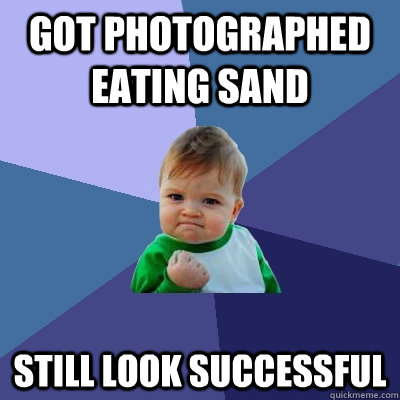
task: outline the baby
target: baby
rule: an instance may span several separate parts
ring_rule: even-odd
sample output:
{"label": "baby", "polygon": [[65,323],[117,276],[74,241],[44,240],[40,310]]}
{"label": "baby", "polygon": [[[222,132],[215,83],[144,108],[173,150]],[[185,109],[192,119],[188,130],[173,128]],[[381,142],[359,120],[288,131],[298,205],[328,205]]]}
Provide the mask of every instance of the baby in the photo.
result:
{"label": "baby", "polygon": [[279,285],[258,244],[247,229],[234,224],[237,217],[244,204],[242,197],[242,190],[247,172],[246,162],[235,143],[222,128],[209,126],[191,128],[178,137],[171,146],[161,166],[159,181],[160,191],[160,221],[162,232],[146,249],[138,261],[133,277],[131,286],[132,292],[145,292],[260,293],[264,292],[280,293]]}

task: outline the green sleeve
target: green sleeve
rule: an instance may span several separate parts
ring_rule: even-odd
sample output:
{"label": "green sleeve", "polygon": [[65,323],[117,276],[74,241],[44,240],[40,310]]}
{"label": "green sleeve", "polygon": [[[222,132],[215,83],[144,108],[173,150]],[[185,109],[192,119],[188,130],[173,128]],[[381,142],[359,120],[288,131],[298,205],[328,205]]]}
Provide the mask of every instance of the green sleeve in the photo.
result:
{"label": "green sleeve", "polygon": [[167,266],[170,255],[166,254],[162,249],[155,245],[149,245],[139,259],[131,283],[131,290],[135,293],[188,293],[199,292],[199,290],[194,290],[176,285],[169,278],[167,274]]}
{"label": "green sleeve", "polygon": [[269,265],[264,256],[260,247],[257,242],[256,246],[257,252],[257,257],[259,262],[262,275],[265,285],[266,290],[264,291],[267,293],[281,293],[281,291],[278,283]]}

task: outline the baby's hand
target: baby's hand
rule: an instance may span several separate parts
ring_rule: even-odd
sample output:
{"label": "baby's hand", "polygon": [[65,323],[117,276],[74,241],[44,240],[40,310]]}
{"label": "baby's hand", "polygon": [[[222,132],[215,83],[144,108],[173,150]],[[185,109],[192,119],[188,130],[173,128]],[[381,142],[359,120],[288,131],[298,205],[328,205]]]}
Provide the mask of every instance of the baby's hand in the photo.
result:
{"label": "baby's hand", "polygon": [[185,251],[178,250],[173,253],[169,261],[167,269],[167,273],[171,281],[177,285],[191,289],[201,289],[209,281],[209,275],[205,266],[196,260],[194,256]]}

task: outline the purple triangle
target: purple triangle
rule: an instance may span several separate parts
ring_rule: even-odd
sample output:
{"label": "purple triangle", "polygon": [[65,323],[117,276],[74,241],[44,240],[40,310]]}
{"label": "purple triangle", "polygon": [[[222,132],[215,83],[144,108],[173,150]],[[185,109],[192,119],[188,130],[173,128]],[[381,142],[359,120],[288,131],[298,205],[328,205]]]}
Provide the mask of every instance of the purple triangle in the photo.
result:
{"label": "purple triangle", "polygon": [[[386,392],[400,392],[400,352],[398,314],[400,276],[398,267],[361,257],[255,229],[249,228],[261,247],[283,290],[281,295],[215,295],[221,351],[233,353],[244,350],[253,355],[264,350],[272,353],[285,352],[359,352],[383,352],[385,359],[385,375],[390,382]],[[287,390],[246,390],[244,397],[242,391],[226,390],[226,400],[285,399],[313,400],[328,399],[334,388],[324,391],[291,389]],[[344,393],[352,389],[347,384]]]}
{"label": "purple triangle", "polygon": [[240,216],[240,223],[294,238],[397,265],[400,260],[400,248],[398,240],[400,236],[400,164],[399,160],[400,138],[400,74],[385,85],[246,184],[244,193],[246,205]]}
{"label": "purple triangle", "polygon": [[[186,375],[185,359],[182,368],[185,387],[181,390],[164,390],[146,391],[139,389],[125,391],[121,390],[103,390],[99,386],[94,390],[44,390],[32,389],[28,392],[19,391],[12,386],[11,381],[12,370],[11,365],[12,355],[18,351],[24,350],[32,352],[43,351],[65,352],[70,351],[77,353],[88,350],[93,356],[93,374],[96,379],[99,375],[99,358],[101,352],[110,351],[116,355],[123,351],[131,351],[137,353],[148,351],[160,352],[167,351],[179,351],[186,355],[198,349],[205,351],[219,351],[219,345],[214,300],[214,296],[174,295],[134,295],[129,289],[133,268],[128,268],[101,288],[89,296],[0,360],[0,397],[6,399],[23,399],[62,398],[69,397],[74,399],[89,398],[101,399],[106,398],[172,398],[197,398],[206,393],[191,390],[186,383]],[[207,396],[213,399],[224,399],[224,392],[207,391]]]}

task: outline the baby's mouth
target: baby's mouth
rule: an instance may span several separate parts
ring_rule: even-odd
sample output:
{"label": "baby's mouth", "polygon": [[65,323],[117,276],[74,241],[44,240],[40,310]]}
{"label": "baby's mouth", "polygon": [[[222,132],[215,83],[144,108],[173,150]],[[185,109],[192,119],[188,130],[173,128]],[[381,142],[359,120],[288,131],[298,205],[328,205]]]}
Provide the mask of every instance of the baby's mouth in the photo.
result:
{"label": "baby's mouth", "polygon": [[192,221],[181,221],[183,222],[179,222],[178,225],[183,226],[181,225],[185,226],[185,225],[189,226],[193,226],[202,227],[202,224],[198,222]]}

